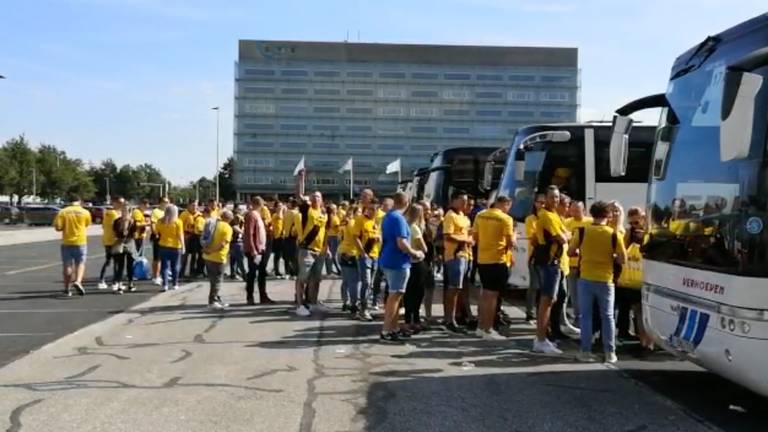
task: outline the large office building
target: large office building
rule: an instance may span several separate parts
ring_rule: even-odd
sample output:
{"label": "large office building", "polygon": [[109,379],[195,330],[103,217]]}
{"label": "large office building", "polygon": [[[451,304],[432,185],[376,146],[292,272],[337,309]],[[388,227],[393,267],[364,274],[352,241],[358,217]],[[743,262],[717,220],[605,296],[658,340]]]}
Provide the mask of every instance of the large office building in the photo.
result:
{"label": "large office building", "polygon": [[317,189],[336,197],[349,193],[349,173],[339,174],[338,170],[350,157],[354,158],[354,189],[366,186],[385,193],[394,191],[397,185],[397,174],[385,174],[386,165],[400,157],[404,180],[415,169],[428,165],[432,154],[442,149],[459,146],[508,146],[517,128],[528,124],[576,121],[579,102],[578,52],[576,48],[551,48],[429,45],[241,40],[236,68],[234,141],[236,190],[243,196],[255,193],[291,193],[294,187],[293,169],[302,157],[306,157],[307,189]]}

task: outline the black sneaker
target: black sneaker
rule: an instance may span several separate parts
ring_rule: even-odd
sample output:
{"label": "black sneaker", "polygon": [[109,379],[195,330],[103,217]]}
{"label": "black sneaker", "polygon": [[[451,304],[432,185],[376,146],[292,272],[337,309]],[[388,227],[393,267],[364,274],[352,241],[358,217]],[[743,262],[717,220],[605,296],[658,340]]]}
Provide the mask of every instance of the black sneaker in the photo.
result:
{"label": "black sneaker", "polygon": [[74,282],[72,285],[80,296],[84,296],[85,295],[85,291],[81,283]]}
{"label": "black sneaker", "polygon": [[380,340],[385,343],[400,343],[401,341],[400,337],[398,333],[392,332],[388,332],[390,333],[380,333]]}
{"label": "black sneaker", "polygon": [[136,287],[134,283],[132,282],[128,284],[127,291],[130,292],[134,292],[136,291]]}
{"label": "black sneaker", "polygon": [[467,330],[472,331],[474,332],[478,327],[479,324],[477,319],[472,319],[468,321],[466,325]]}
{"label": "black sneaker", "polygon": [[344,312],[350,311],[350,306],[346,303],[344,303],[341,308],[341,311]]}
{"label": "black sneaker", "polygon": [[411,338],[413,333],[409,331],[401,329],[401,330],[396,333],[399,338],[408,339],[410,339]]}
{"label": "black sneaker", "polygon": [[65,289],[64,291],[63,289],[62,295],[65,297],[71,297],[72,295],[72,293],[70,289]]}
{"label": "black sneaker", "polygon": [[461,334],[467,334],[466,330],[464,328],[460,327],[453,323],[450,323],[445,325],[446,330],[447,330],[454,333]]}

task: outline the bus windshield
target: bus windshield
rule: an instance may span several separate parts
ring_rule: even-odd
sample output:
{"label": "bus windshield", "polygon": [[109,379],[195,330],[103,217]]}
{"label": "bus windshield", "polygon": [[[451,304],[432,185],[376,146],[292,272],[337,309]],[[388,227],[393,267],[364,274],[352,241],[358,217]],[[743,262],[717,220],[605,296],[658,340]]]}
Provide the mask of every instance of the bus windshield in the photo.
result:
{"label": "bus windshield", "polygon": [[[723,85],[724,63],[714,63],[671,81],[667,96],[671,108],[663,112],[653,160],[652,179],[649,198],[651,226],[651,234],[646,253],[646,258],[719,272],[764,277],[768,277],[768,232],[765,228],[768,187],[765,156],[766,126],[765,121],[757,121],[749,154],[746,158],[724,162],[720,160],[720,140],[719,131]],[[764,119],[768,113],[766,106],[768,95],[764,84],[756,98],[755,119]]]}

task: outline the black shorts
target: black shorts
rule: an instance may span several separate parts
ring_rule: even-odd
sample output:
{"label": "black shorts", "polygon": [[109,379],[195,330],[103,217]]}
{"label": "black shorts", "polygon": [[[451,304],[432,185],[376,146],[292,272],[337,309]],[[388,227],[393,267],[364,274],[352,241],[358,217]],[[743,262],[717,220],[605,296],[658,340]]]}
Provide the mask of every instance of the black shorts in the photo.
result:
{"label": "black shorts", "polygon": [[620,287],[616,287],[616,301],[621,302],[625,304],[638,304],[642,302],[641,290],[632,288]]}
{"label": "black shorts", "polygon": [[509,274],[509,267],[504,264],[478,264],[478,271],[483,289],[495,292],[500,292],[506,290]]}
{"label": "black shorts", "polygon": [[153,237],[151,241],[152,241],[152,253],[153,261],[158,261],[159,259],[160,246],[159,243],[159,237]]}

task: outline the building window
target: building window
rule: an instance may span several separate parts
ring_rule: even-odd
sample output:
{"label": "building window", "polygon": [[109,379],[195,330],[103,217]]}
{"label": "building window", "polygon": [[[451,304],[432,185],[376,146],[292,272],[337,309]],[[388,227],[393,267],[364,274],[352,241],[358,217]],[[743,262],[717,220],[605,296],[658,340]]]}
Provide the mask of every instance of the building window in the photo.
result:
{"label": "building window", "polygon": [[284,160],[282,159],[278,161],[278,166],[283,167],[294,167],[297,163],[297,161],[293,160]]}
{"label": "building window", "polygon": [[383,116],[401,116],[405,115],[405,109],[402,107],[384,107],[380,108],[380,114]]}
{"label": "building window", "polygon": [[245,87],[244,92],[246,94],[274,94],[275,92],[275,88],[271,87]]}
{"label": "building window", "polygon": [[566,92],[542,92],[539,96],[540,101],[545,101],[564,102],[569,100],[569,94]]}
{"label": "building window", "polygon": [[510,75],[508,78],[509,81],[516,82],[534,82],[535,80],[535,76],[533,75]]}
{"label": "building window", "polygon": [[311,160],[309,164],[313,167],[320,168],[338,168],[339,164],[339,161],[335,160]]}
{"label": "building window", "polygon": [[247,167],[270,168],[274,166],[274,159],[254,158],[248,158],[245,160],[245,164]]}
{"label": "building window", "polygon": [[285,88],[281,89],[281,94],[288,95],[304,95],[308,94],[308,89],[306,88]]}
{"label": "building window", "polygon": [[243,148],[244,147],[253,148],[272,148],[274,147],[274,143],[270,142],[252,141],[246,141],[242,143]]}
{"label": "building window", "polygon": [[248,103],[244,105],[243,113],[252,114],[275,114],[275,106],[270,104],[252,104]]}
{"label": "building window", "polygon": [[388,125],[380,125],[378,126],[377,127],[377,132],[383,134],[387,134],[391,135],[402,134],[404,133],[404,128],[400,126]]}
{"label": "building window", "polygon": [[555,76],[550,76],[544,75],[546,76],[541,76],[541,80],[542,82],[551,83],[563,83],[570,82],[574,79],[573,78],[572,76],[561,75]]}
{"label": "building window", "polygon": [[306,131],[307,129],[307,125],[305,124],[281,124],[279,128],[283,131]]}
{"label": "building window", "polygon": [[415,90],[411,92],[411,97],[418,98],[434,98],[438,97],[438,91],[430,90]]}
{"label": "building window", "polygon": [[340,95],[341,91],[338,89],[314,89],[314,93],[315,95],[326,96],[333,96]]}
{"label": "building window", "polygon": [[405,146],[401,144],[379,144],[378,147],[380,150],[397,151],[401,150],[405,150]]}
{"label": "building window", "polygon": [[350,144],[346,144],[346,148],[348,149],[355,150],[367,150],[372,148],[371,144],[351,143]]}
{"label": "building window", "polygon": [[349,96],[373,96],[373,90],[371,89],[348,89],[345,93]]}
{"label": "building window", "polygon": [[313,74],[315,77],[332,78],[338,77],[340,76],[340,72],[336,71],[314,71]]}
{"label": "building window", "polygon": [[284,105],[279,107],[279,111],[280,113],[291,114],[304,114],[309,112],[309,107],[305,106],[300,106]]}
{"label": "building window", "polygon": [[437,73],[425,72],[415,72],[411,73],[411,79],[424,80],[436,80],[440,77]]}
{"label": "building window", "polygon": [[[367,186],[371,185],[371,180],[369,179],[355,179],[353,183],[357,186]],[[349,187],[350,181],[349,177],[348,178],[344,180],[345,185]]]}
{"label": "building window", "polygon": [[256,130],[272,130],[274,129],[274,125],[270,123],[245,123],[244,125],[245,129]]}
{"label": "building window", "polygon": [[400,89],[384,88],[386,89],[381,89],[380,93],[381,97],[390,98],[401,98],[405,97],[405,91],[404,89]]}
{"label": "building window", "polygon": [[500,126],[490,126],[484,125],[482,126],[476,126],[475,129],[476,134],[482,136],[494,136],[503,135],[504,131],[504,128]]}
{"label": "building window", "polygon": [[447,134],[469,134],[471,130],[467,127],[445,127],[444,129],[443,127],[443,132]]}
{"label": "building window", "polygon": [[310,178],[309,183],[314,186],[333,186],[338,185],[338,179],[332,178]]}
{"label": "building window", "polygon": [[337,143],[332,143],[328,142],[330,143],[315,143],[311,146],[316,149],[337,149],[341,146]]}
{"label": "building window", "polygon": [[346,74],[347,77],[352,78],[372,78],[373,76],[372,72],[364,71],[348,71]]}
{"label": "building window", "polygon": [[303,142],[284,142],[280,143],[279,148],[284,149],[303,149],[307,147],[307,144]]}
{"label": "building window", "polygon": [[319,107],[314,107],[313,112],[316,113],[329,114],[340,113],[341,110],[340,107],[328,106],[317,106]]}
{"label": "building window", "polygon": [[411,132],[414,133],[434,133],[438,132],[436,127],[428,126],[414,126],[412,127],[411,128]]}
{"label": "building window", "polygon": [[248,175],[250,176],[245,176],[243,177],[244,183],[248,184],[263,185],[267,185],[272,183],[272,178],[267,176],[256,176]]}
{"label": "building window", "polygon": [[503,81],[503,76],[498,74],[477,74],[477,80],[482,81]]}
{"label": "building window", "polygon": [[533,99],[533,94],[532,92],[522,91],[509,91],[508,96],[509,100],[518,101],[532,101]]}
{"label": "building window", "polygon": [[412,145],[410,150],[416,151],[420,151],[425,152],[434,151],[438,150],[436,145]]}
{"label": "building window", "polygon": [[335,132],[339,130],[341,126],[335,125],[314,125],[312,129],[316,131],[331,132]]}
{"label": "building window", "polygon": [[437,108],[425,107],[417,107],[412,109],[412,115],[416,117],[435,117],[439,114]]}
{"label": "building window", "polygon": [[544,118],[559,119],[566,119],[570,118],[571,114],[572,113],[566,112],[541,111],[543,112],[540,112],[540,117]]}
{"label": "building window", "polygon": [[444,98],[449,99],[462,99],[460,100],[469,99],[470,97],[470,92],[466,90],[446,90],[443,94]]}
{"label": "building window", "polygon": [[488,99],[491,98],[495,99],[504,97],[502,92],[488,91],[479,91],[474,94],[478,98]]}
{"label": "building window", "polygon": [[349,107],[347,108],[346,109],[346,113],[351,114],[367,114],[369,115],[373,113],[373,109],[368,107]]}
{"label": "building window", "polygon": [[444,109],[443,111],[443,115],[448,116],[468,116],[470,112],[466,109]]}
{"label": "building window", "polygon": [[346,131],[351,132],[369,132],[373,131],[371,126],[363,125],[349,125],[351,126],[346,126]]}
{"label": "building window", "polygon": [[264,69],[254,69],[248,68],[246,69],[245,70],[245,75],[254,76],[275,76],[275,72],[274,70]]}
{"label": "building window", "polygon": [[498,117],[502,115],[502,111],[500,110],[478,110],[474,113],[478,116],[489,117]]}
{"label": "building window", "polygon": [[534,117],[535,115],[534,111],[522,110],[510,110],[512,111],[508,111],[508,116],[512,117],[529,118]]}
{"label": "building window", "polygon": [[443,75],[444,79],[449,80],[469,80],[471,79],[471,75],[467,73],[444,73]]}
{"label": "building window", "polygon": [[384,79],[403,79],[406,77],[405,73],[401,72],[380,72],[379,74],[379,78]]}
{"label": "building window", "polygon": [[282,70],[281,72],[281,76],[288,77],[306,77],[309,75],[308,71],[304,70],[296,70],[293,69],[289,70]]}

